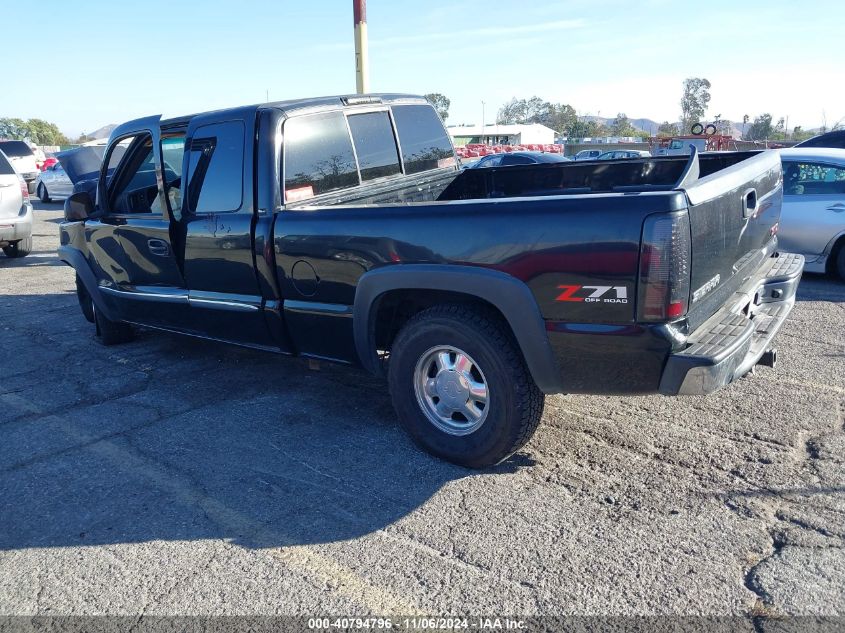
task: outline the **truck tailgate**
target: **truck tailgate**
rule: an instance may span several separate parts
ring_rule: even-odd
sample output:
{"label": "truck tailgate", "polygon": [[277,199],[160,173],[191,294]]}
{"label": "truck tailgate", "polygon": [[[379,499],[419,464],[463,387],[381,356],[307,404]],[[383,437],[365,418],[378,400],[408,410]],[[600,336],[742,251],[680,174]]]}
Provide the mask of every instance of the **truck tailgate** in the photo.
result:
{"label": "truck tailgate", "polygon": [[710,317],[756,272],[763,260],[774,252],[776,245],[775,235],[780,216],[782,199],[782,172],[779,153],[767,151],[720,170],[717,161],[710,161],[702,168],[710,171],[684,188],[688,199],[691,231],[691,260],[690,301],[688,315],[690,329],[694,329]]}

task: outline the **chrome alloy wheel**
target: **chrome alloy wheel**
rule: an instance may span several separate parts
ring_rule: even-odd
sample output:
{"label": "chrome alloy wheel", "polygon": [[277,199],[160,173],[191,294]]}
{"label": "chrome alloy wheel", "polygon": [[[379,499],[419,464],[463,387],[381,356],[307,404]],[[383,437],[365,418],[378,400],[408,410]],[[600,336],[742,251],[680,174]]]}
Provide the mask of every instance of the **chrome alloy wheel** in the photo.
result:
{"label": "chrome alloy wheel", "polygon": [[417,402],[429,420],[440,430],[450,435],[461,436],[473,433],[485,422],[489,409],[488,383],[478,364],[467,354],[461,350],[450,346],[437,346],[426,351],[417,362],[414,373],[414,386]]}

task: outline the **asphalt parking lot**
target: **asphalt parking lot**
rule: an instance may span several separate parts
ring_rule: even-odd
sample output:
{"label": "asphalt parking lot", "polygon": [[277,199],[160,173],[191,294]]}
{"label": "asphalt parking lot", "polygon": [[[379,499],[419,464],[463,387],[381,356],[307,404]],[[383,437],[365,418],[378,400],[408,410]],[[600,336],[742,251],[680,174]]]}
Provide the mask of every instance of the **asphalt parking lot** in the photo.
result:
{"label": "asphalt parking lot", "polygon": [[61,205],[36,205],[35,252],[21,261],[0,257],[0,342],[4,352],[0,385],[0,615],[67,614],[512,614],[845,615],[845,284],[822,276],[805,276],[792,317],[778,337],[779,367],[763,369],[713,396],[687,398],[558,396],[547,399],[543,425],[523,451],[498,468],[480,473],[449,465],[417,451],[396,425],[385,385],[357,371],[329,365],[313,372],[301,361],[149,331],[127,346],[102,347],[76,305],[72,272],[55,257]]}

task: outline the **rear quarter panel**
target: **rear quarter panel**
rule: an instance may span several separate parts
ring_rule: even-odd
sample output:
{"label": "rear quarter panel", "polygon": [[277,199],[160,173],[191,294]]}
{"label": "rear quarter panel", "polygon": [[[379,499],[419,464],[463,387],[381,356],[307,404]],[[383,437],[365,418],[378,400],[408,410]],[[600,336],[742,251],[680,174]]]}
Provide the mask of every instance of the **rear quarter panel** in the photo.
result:
{"label": "rear quarter panel", "polygon": [[[499,201],[476,201],[361,207],[331,207],[289,210],[277,214],[274,243],[277,271],[283,297],[322,303],[352,305],[358,278],[372,268],[409,263],[439,263],[486,267],[506,272],[529,285],[546,320],[598,323],[631,323],[635,314],[634,298],[642,220],[649,213],[683,208],[685,201],[682,193],[645,193],[535,198],[512,198]],[[594,303],[586,301],[560,301],[561,285],[627,287],[628,303]],[[306,288],[294,281],[302,262],[313,268],[319,282]]]}

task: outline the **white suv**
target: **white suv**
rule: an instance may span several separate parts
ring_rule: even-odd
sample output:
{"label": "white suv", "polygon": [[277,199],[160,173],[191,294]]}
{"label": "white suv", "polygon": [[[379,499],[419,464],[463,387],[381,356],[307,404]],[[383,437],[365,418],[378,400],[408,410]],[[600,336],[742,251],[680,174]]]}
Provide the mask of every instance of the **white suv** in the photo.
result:
{"label": "white suv", "polygon": [[29,194],[33,193],[35,189],[35,182],[39,173],[39,169],[37,163],[37,159],[31,148],[26,142],[18,140],[13,140],[9,141],[0,141],[0,149],[11,162],[16,171],[23,177],[27,184]]}
{"label": "white suv", "polygon": [[26,182],[19,173],[15,171],[11,161],[0,150],[0,247],[7,257],[24,257],[32,251],[32,235],[33,213]]}

